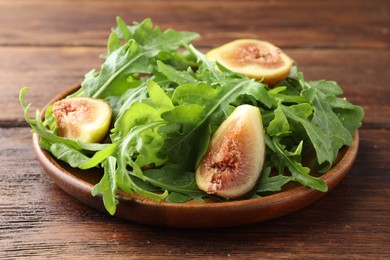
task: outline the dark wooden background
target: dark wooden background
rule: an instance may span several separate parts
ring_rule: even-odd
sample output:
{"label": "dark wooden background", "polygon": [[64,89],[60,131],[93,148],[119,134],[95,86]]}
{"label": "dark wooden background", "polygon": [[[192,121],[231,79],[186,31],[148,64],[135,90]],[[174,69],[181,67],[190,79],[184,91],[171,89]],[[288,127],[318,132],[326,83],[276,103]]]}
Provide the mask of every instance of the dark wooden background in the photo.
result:
{"label": "dark wooden background", "polygon": [[[390,259],[390,64],[390,1],[343,0],[309,1],[298,0],[266,1],[235,0],[219,1],[191,0],[156,1],[94,0],[79,1],[75,0],[0,0],[0,258],[30,257],[43,258],[132,258],[151,259],[214,258],[295,259],[310,258],[347,259]],[[255,38],[267,40],[279,46],[295,59],[307,77],[314,80],[323,78],[337,81],[344,88],[347,99],[364,107],[366,113],[360,133],[360,148],[355,164],[342,183],[320,200],[301,211],[270,221],[242,227],[205,230],[184,230],[153,227],[116,219],[88,207],[64,193],[44,172],[37,161],[31,145],[31,133],[24,120],[18,100],[18,91],[28,85],[27,101],[33,103],[35,108],[41,107],[61,90],[82,80],[84,74],[92,68],[100,68],[101,59],[97,56],[104,51],[107,37],[118,15],[128,22],[140,21],[149,16],[160,27],[199,32],[203,37],[194,44],[203,51],[237,38]]]}

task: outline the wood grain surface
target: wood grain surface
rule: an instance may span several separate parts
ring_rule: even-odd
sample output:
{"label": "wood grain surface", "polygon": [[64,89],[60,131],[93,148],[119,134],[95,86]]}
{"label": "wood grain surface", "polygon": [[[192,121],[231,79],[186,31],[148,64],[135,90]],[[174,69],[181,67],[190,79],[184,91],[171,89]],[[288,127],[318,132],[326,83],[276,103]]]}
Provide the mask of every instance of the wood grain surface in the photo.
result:
{"label": "wood grain surface", "polygon": [[[381,0],[271,1],[205,1],[166,1],[158,0],[136,1],[114,0],[109,1],[45,0],[0,0],[0,259],[26,258],[31,259],[53,258],[174,259],[198,258],[265,259],[390,259],[390,253],[390,65],[390,1]],[[37,161],[31,145],[31,132],[24,120],[18,100],[19,89],[27,85],[30,89],[25,99],[39,109],[61,90],[83,80],[83,75],[93,68],[99,68],[101,61],[98,55],[104,52],[107,37],[117,15],[129,22],[151,17],[156,24],[165,29],[171,27],[177,30],[198,31],[203,37],[193,43],[204,51],[235,38],[254,38],[265,39],[278,45],[297,61],[307,78],[335,80],[341,85],[348,100],[365,108],[365,116],[360,133],[360,149],[354,165],[342,183],[323,198],[303,210],[271,221],[234,228],[196,230],[190,229],[172,229],[142,225],[117,219],[90,208],[66,194],[47,176]]]}

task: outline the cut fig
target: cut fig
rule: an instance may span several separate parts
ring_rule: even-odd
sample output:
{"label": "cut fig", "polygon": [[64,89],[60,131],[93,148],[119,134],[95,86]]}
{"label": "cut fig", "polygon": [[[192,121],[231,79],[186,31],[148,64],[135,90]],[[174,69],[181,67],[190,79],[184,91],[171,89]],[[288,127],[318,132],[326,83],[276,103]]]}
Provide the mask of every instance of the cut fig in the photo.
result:
{"label": "cut fig", "polygon": [[112,112],[111,106],[103,100],[84,97],[75,97],[60,100],[54,103],[53,106],[52,112],[55,118],[56,124],[59,129],[59,135],[73,140],[78,140],[83,142],[92,143],[99,142],[103,140],[109,130]]}
{"label": "cut fig", "polygon": [[273,86],[282,80],[286,78],[293,64],[293,60],[276,46],[268,42],[251,39],[239,39],[221,46],[210,51],[206,54],[207,58],[213,61],[217,61],[222,65],[232,71],[241,73],[251,78],[257,79],[270,86]]}
{"label": "cut fig", "polygon": [[249,192],[255,185],[260,177],[265,157],[265,151],[264,132],[260,112],[258,108],[250,105],[239,105],[233,112],[219,127],[212,137],[207,150],[196,171],[196,181],[198,188],[210,194],[214,194],[226,198],[238,198]]}

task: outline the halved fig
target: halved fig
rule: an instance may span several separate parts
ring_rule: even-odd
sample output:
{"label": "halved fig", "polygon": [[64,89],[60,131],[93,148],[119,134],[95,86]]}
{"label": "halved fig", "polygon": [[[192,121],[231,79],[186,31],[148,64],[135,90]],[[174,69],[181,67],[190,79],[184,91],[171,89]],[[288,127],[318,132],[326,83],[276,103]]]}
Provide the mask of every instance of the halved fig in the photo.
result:
{"label": "halved fig", "polygon": [[54,102],[52,111],[58,128],[59,128],[59,135],[70,139],[90,143],[99,142],[103,140],[109,130],[112,112],[111,106],[103,100],[86,97],[75,97],[64,99]]}
{"label": "halved fig", "polygon": [[198,188],[210,194],[214,194],[226,198],[238,198],[246,194],[254,187],[258,180],[262,170],[265,156],[265,151],[264,132],[260,112],[258,108],[250,105],[239,105],[233,112],[219,127],[212,137],[207,150],[196,171],[196,181]]}
{"label": "halved fig", "polygon": [[282,80],[286,78],[293,64],[293,60],[276,46],[268,42],[251,39],[239,39],[221,46],[210,51],[206,54],[207,58],[213,61],[217,61],[222,65],[232,71],[244,74],[249,77],[257,79],[270,86],[273,86]]}

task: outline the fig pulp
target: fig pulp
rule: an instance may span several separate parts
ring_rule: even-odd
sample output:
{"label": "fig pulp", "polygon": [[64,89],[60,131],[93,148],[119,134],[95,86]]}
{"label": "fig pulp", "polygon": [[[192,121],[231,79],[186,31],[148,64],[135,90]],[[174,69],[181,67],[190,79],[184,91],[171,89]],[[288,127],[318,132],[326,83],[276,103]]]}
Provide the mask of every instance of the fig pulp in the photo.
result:
{"label": "fig pulp", "polygon": [[239,39],[231,42],[212,50],[206,54],[207,58],[213,61],[217,61],[222,65],[232,71],[241,73],[251,78],[257,79],[270,86],[273,86],[282,80],[286,78],[293,64],[293,60],[277,47],[269,42],[250,39]]}
{"label": "fig pulp", "polygon": [[243,196],[253,188],[259,179],[262,169],[265,157],[265,151],[264,132],[260,112],[258,108],[250,105],[239,105],[233,112],[219,127],[212,137],[207,150],[200,163],[196,171],[196,181],[198,188],[210,194],[214,194],[226,198],[237,198]]}
{"label": "fig pulp", "polygon": [[70,139],[90,143],[99,142],[103,140],[109,130],[112,112],[111,106],[103,100],[96,99],[85,97],[74,97],[60,100],[54,103],[53,106],[52,112],[55,118],[56,124],[59,130],[59,135]]}

